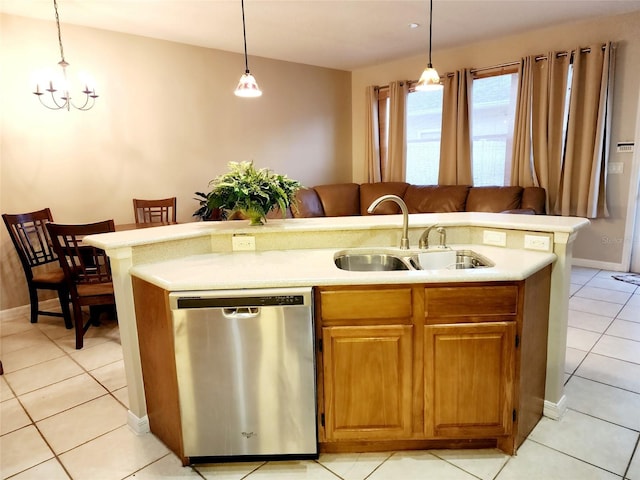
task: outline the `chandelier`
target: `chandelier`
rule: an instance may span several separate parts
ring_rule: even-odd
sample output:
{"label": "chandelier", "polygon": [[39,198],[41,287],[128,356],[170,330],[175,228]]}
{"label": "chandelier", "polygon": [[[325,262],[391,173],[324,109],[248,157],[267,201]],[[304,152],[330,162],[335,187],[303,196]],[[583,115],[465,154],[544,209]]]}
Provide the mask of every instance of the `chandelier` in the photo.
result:
{"label": "chandelier", "polygon": [[254,77],[249,71],[247,51],[244,5],[244,0],[241,0],[244,47],[245,68],[245,72],[241,77],[239,82],[234,92],[235,95],[241,97],[258,97],[262,95],[262,91],[260,90]]}
{"label": "chandelier", "polygon": [[427,68],[423,72],[418,82],[415,87],[415,90],[420,91],[425,91],[434,89],[440,87],[440,78],[438,72],[433,68],[431,55],[432,45],[432,14],[433,0],[430,0],[429,21],[429,55]]}
{"label": "chandelier", "polygon": [[91,109],[95,103],[95,99],[99,97],[95,92],[95,88],[88,86],[88,82],[85,83],[84,89],[81,93],[84,95],[83,102],[77,104],[72,101],[67,79],[67,67],[69,66],[64,57],[57,3],[56,0],[53,0],[61,60],[58,63],[62,70],[62,76],[56,80],[52,78],[48,80],[48,84],[42,90],[38,82],[34,93],[38,98],[41,104],[47,108],[53,110],[67,109],[68,111],[72,108],[84,111]]}

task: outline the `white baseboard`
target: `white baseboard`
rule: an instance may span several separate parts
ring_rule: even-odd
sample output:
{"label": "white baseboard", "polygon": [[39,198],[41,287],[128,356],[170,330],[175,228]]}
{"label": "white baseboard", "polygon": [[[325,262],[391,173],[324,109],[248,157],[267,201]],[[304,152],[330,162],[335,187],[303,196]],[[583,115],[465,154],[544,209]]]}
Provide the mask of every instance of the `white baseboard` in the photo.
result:
{"label": "white baseboard", "polygon": [[559,420],[563,416],[567,409],[567,400],[566,395],[562,395],[561,399],[556,403],[551,402],[547,400],[544,401],[543,415],[554,420]]}
{"label": "white baseboard", "polygon": [[[0,321],[10,321],[15,319],[21,316],[25,316],[29,317],[30,313],[30,304],[20,306],[16,307],[10,309],[0,310]],[[59,309],[59,300],[56,298],[52,299],[44,300],[39,302],[39,310],[50,310],[55,311],[57,306]]]}
{"label": "white baseboard", "polygon": [[128,409],[127,416],[127,423],[130,428],[138,435],[149,433],[150,431],[148,416],[146,414],[143,418],[138,417],[129,410]]}
{"label": "white baseboard", "polygon": [[608,271],[627,272],[629,268],[620,263],[606,262],[577,258],[574,257],[572,260],[572,266],[591,268]]}

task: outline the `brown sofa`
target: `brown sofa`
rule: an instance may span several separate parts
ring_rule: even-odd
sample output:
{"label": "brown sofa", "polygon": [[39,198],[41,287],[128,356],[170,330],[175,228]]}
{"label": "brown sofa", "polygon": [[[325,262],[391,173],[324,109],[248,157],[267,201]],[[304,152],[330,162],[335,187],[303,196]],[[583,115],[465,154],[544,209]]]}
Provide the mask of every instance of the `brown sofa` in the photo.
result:
{"label": "brown sofa", "polygon": [[[444,186],[431,186],[413,185],[402,182],[380,182],[378,183],[348,183],[321,185],[300,190],[297,195],[298,208],[287,215],[295,217],[325,217],[367,215],[367,209],[374,200],[382,195],[391,194],[401,197],[405,202],[410,213],[457,212],[492,212],[538,214],[545,214],[545,192],[543,188],[536,187],[500,186],[476,187],[452,185]],[[384,202],[377,207],[374,214],[400,214],[399,206],[393,202]]]}

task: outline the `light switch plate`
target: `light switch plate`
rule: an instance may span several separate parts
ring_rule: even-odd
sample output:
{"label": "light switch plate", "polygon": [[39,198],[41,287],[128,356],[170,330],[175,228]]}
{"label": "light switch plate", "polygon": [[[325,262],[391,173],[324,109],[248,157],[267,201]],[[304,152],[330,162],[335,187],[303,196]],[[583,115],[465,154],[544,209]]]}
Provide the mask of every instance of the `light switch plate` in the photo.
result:
{"label": "light switch plate", "polygon": [[483,243],[487,245],[502,246],[506,246],[506,232],[495,231],[487,230],[483,230]]}
{"label": "light switch plate", "polygon": [[524,248],[527,249],[545,251],[549,251],[550,247],[550,241],[549,237],[545,236],[537,235],[529,235],[525,234],[524,239]]}
{"label": "light switch plate", "polygon": [[623,163],[621,162],[609,162],[608,167],[608,173],[611,174],[622,174],[623,172]]}
{"label": "light switch plate", "polygon": [[255,251],[256,247],[255,246],[255,237],[250,235],[232,235],[232,251]]}

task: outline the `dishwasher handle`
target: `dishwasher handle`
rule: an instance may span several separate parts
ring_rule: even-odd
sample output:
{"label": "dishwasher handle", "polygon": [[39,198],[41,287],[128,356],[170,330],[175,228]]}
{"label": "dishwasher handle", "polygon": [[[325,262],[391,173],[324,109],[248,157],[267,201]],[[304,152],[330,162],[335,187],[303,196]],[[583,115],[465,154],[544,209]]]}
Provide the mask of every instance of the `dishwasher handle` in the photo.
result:
{"label": "dishwasher handle", "polygon": [[229,307],[222,309],[223,316],[228,319],[241,319],[254,318],[260,315],[260,307]]}

